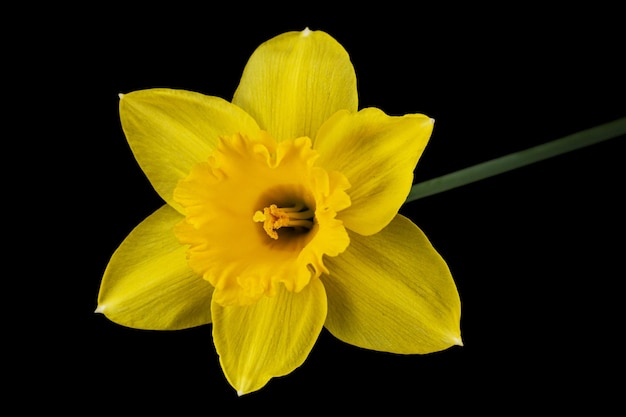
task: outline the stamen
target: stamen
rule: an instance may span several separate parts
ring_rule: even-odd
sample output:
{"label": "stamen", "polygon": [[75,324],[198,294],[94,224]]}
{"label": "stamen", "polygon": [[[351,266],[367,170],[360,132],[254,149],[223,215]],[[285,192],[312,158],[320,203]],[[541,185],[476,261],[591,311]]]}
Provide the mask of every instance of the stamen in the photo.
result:
{"label": "stamen", "polygon": [[263,222],[263,227],[268,236],[276,240],[278,236],[277,230],[284,227],[299,229],[303,228],[309,230],[314,226],[314,214],[313,210],[309,209],[300,202],[291,207],[280,208],[275,204],[266,207],[261,211],[256,211],[253,216],[253,222]]}

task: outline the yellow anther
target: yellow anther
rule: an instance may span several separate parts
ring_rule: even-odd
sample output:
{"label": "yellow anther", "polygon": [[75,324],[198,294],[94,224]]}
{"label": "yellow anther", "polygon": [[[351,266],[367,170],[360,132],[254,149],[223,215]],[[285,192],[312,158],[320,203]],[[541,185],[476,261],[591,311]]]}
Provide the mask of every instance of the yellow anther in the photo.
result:
{"label": "yellow anther", "polygon": [[258,222],[263,222],[263,227],[268,236],[274,239],[278,239],[277,230],[284,227],[312,229],[313,225],[313,220],[314,214],[312,210],[306,208],[301,204],[292,207],[280,208],[275,204],[273,204],[268,207],[265,207],[262,212],[260,210],[255,212],[253,216],[253,221]]}

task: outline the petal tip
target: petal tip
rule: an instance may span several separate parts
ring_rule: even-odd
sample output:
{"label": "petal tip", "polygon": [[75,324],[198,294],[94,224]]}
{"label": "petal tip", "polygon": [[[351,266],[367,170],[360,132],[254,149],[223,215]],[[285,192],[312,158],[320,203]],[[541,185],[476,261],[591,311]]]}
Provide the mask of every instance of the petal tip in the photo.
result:
{"label": "petal tip", "polygon": [[118,93],[118,96],[120,100],[122,100],[124,96],[124,94],[122,93]]}
{"label": "petal tip", "polygon": [[104,314],[105,306],[106,305],[98,305],[94,312],[94,313],[103,314]]}
{"label": "petal tip", "polygon": [[306,28],[301,32],[301,36],[304,37],[308,37],[311,33],[312,32],[308,27],[304,27]]}
{"label": "petal tip", "polygon": [[429,118],[431,124],[434,124],[435,123],[435,119],[433,118]]}

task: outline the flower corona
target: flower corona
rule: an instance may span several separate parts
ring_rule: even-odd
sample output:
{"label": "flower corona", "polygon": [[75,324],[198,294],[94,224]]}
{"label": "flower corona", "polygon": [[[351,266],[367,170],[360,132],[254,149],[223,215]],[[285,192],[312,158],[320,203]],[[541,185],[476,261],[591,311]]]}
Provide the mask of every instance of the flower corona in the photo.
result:
{"label": "flower corona", "polygon": [[249,305],[265,294],[274,294],[276,284],[284,284],[289,291],[300,291],[313,278],[319,278],[322,272],[328,272],[323,263],[323,255],[336,256],[348,246],[349,238],[341,222],[335,219],[337,213],[351,204],[345,190],[350,185],[339,172],[329,172],[314,165],[317,153],[311,149],[311,140],[304,137],[279,143],[262,130],[256,139],[240,134],[220,139],[218,146],[207,162],[202,162],[193,168],[189,176],[180,181],[174,192],[174,198],[185,209],[186,217],[174,230],[182,244],[189,245],[188,258],[191,267],[215,287],[214,300],[223,305]]}

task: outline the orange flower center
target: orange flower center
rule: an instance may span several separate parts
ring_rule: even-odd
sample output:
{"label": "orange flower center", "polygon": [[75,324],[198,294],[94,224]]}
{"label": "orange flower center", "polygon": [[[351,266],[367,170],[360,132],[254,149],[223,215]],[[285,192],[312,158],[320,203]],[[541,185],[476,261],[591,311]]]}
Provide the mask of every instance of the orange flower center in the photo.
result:
{"label": "orange flower center", "polygon": [[276,231],[281,228],[286,227],[301,231],[308,231],[314,226],[314,212],[310,209],[306,208],[303,204],[297,204],[291,207],[279,208],[276,204],[272,204],[268,207],[264,207],[263,211],[256,211],[252,219],[256,222],[263,222],[263,227],[268,236],[274,239],[278,239],[278,234]]}

